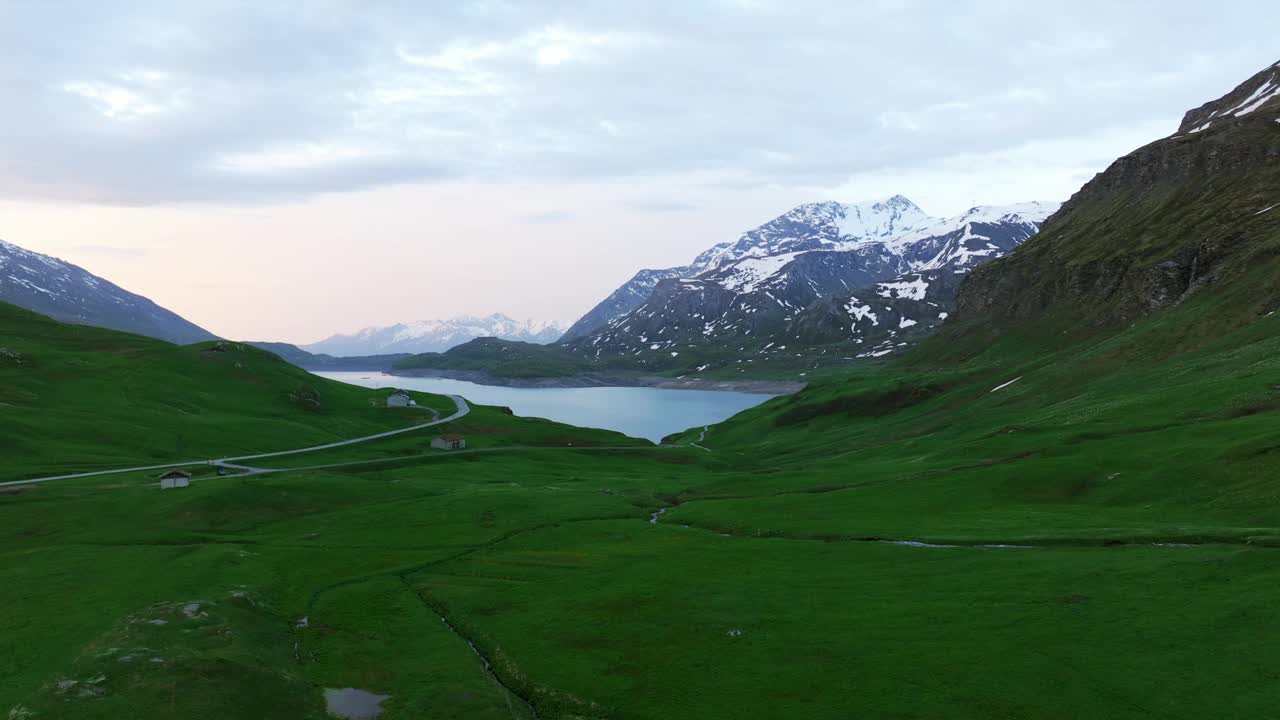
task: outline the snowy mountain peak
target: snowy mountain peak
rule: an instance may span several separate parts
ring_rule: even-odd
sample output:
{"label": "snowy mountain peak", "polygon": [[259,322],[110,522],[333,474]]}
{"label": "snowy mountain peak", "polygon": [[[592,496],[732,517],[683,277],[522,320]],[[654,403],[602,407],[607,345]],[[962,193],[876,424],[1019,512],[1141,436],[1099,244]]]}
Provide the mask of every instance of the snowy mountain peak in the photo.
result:
{"label": "snowy mountain peak", "polygon": [[930,218],[919,207],[902,195],[896,195],[881,201],[843,205],[836,224],[838,233],[841,238],[851,238],[857,240],[878,240],[898,235],[917,226]]}
{"label": "snowy mountain peak", "polygon": [[405,353],[440,352],[479,337],[490,337],[543,344],[554,342],[563,334],[563,330],[557,323],[530,319],[520,322],[501,312],[482,317],[468,315],[445,319],[426,320],[375,327],[368,327],[351,334],[338,334],[316,343],[302,346],[306,350],[313,353],[340,356],[356,356]]}
{"label": "snowy mountain peak", "polygon": [[874,239],[899,233],[928,217],[919,207],[901,194],[884,199],[849,204],[832,201],[826,201],[804,204],[796,207],[762,227],[781,222],[800,223],[817,226],[832,224],[838,236],[859,239]]}
{"label": "snowy mountain peak", "polygon": [[856,243],[882,241],[908,231],[930,219],[921,209],[904,196],[896,195],[884,199],[848,204],[831,201],[803,204],[744,234],[737,241],[717,245],[698,256],[687,269],[686,276],[696,275],[752,257],[776,256],[783,253],[822,249],[846,249]]}
{"label": "snowy mountain peak", "polygon": [[979,206],[971,208],[963,215],[968,222],[991,222],[1014,221],[1020,220],[1032,222],[1043,222],[1060,207],[1062,203],[1052,202],[1033,201],[1009,205],[995,206]]}

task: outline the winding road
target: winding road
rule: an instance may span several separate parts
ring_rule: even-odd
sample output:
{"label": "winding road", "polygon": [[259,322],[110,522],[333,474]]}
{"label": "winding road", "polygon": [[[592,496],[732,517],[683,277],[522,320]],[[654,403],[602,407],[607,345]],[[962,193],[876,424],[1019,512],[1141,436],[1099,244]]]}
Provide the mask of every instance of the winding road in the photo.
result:
{"label": "winding road", "polygon": [[239,464],[243,461],[313,452],[352,445],[411,432],[450,422],[466,415],[471,411],[465,399],[456,395],[450,395],[457,409],[453,414],[443,418],[438,417],[432,421],[404,428],[346,440],[302,448],[281,451],[215,459],[198,460],[67,474],[16,481],[0,482],[0,487],[33,484],[61,480],[175,468],[205,465],[230,468],[250,472],[264,472],[268,470]]}

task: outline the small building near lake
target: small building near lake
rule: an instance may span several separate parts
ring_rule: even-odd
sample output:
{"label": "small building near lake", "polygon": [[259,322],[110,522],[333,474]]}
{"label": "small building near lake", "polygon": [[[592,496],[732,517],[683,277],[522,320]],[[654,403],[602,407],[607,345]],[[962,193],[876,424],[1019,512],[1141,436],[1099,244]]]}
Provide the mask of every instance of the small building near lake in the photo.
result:
{"label": "small building near lake", "polygon": [[161,489],[167,489],[184,488],[190,486],[191,474],[185,471],[175,469],[164,472],[159,478]]}
{"label": "small building near lake", "polygon": [[450,434],[434,438],[431,442],[431,447],[435,449],[453,450],[456,449],[465,449],[466,445],[464,436],[455,434]]}
{"label": "small building near lake", "polygon": [[416,402],[412,399],[407,391],[401,389],[397,389],[389,395],[386,401],[387,407],[404,407],[415,406]]}

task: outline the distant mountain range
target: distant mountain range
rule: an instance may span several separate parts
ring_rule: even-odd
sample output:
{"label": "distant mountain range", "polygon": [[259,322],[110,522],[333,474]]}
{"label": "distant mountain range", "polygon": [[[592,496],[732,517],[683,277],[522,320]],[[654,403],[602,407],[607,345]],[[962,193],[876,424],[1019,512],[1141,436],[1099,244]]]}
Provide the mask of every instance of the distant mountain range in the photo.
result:
{"label": "distant mountain range", "polygon": [[369,327],[352,334],[339,334],[318,342],[300,346],[304,350],[313,353],[340,356],[367,356],[406,353],[442,352],[477,338],[494,337],[506,340],[543,344],[553,343],[563,335],[563,328],[554,323],[530,320],[518,321],[499,313],[484,317],[464,316],[442,320],[431,320],[380,327]]}
{"label": "distant mountain range", "polygon": [[[479,338],[497,339],[467,354],[467,365],[479,367],[484,356],[522,370],[546,366],[547,353],[511,350],[501,343],[554,344],[555,367],[657,372],[697,371],[753,362],[758,369],[772,360],[809,367],[813,347],[850,359],[879,357],[903,349],[931,332],[949,315],[960,279],[978,264],[1003,256],[1035,233],[1057,204],[1039,203],[974,208],[953,218],[931,218],[907,198],[896,195],[881,201],[852,204],[826,202],[801,205],[730,242],[714,245],[683,267],[642,271],[576,322],[567,333],[554,323],[516,320],[503,313],[373,327],[300,347],[283,343],[254,343],[308,369],[387,369],[411,355],[441,353]],[[132,332],[184,344],[216,337],[160,306],[69,263],[0,241],[0,299],[60,320]],[[453,357],[432,359],[427,365],[455,364]]]}
{"label": "distant mountain range", "polygon": [[143,335],[183,344],[215,339],[213,334],[144,297],[130,292],[75,265],[50,256],[30,251],[0,240],[0,300],[68,323],[90,325]]}
{"label": "distant mountain range", "polygon": [[567,332],[562,344],[572,353],[587,360],[645,370],[698,369],[741,361],[744,355],[795,353],[796,348],[846,342],[854,358],[879,357],[903,348],[933,330],[949,314],[960,278],[982,263],[1004,256],[1038,231],[1042,223],[1059,208],[1059,203],[1031,202],[1007,206],[977,207],[955,217],[935,219],[900,194],[884,200],[854,204],[826,202],[801,205],[730,242],[711,247],[684,267],[642,271],[581,318]]}
{"label": "distant mountain range", "polygon": [[[71,263],[0,241],[0,300],[68,323],[98,326],[184,344],[219,339],[215,335],[142,296],[130,292]],[[256,342],[251,344],[276,353],[296,365],[315,370],[386,369],[394,362],[415,353],[442,351],[483,336],[545,345],[556,341],[564,332],[557,324],[530,320],[521,322],[500,313],[484,317],[465,316],[449,319],[367,328],[351,335],[337,335],[304,347],[278,342]]]}

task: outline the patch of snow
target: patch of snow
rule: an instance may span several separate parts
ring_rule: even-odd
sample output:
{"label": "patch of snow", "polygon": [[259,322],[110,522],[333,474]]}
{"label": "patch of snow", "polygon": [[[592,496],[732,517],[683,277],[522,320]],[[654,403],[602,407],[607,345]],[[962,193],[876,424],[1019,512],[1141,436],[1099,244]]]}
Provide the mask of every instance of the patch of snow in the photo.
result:
{"label": "patch of snow", "polygon": [[992,389],[990,392],[995,392],[1011,385],[1021,379],[1022,376],[1018,376],[1020,377],[1015,378]]}
{"label": "patch of snow", "polygon": [[1234,112],[1234,117],[1241,117],[1251,113],[1259,108],[1271,99],[1280,95],[1280,85],[1274,76],[1264,84],[1241,103],[1227,112]]}
{"label": "patch of snow", "polygon": [[754,291],[761,283],[777,273],[797,256],[804,253],[796,252],[760,257],[749,257],[734,264],[726,277],[719,279],[719,283],[725,288],[736,292],[747,293]]}
{"label": "patch of snow", "polygon": [[878,283],[876,287],[883,288],[878,294],[882,297],[888,298],[893,297],[916,300],[923,300],[930,284],[921,277],[911,281],[884,283]]}
{"label": "patch of snow", "polygon": [[835,227],[840,237],[866,240],[883,239],[898,235],[928,221],[929,217],[918,207],[902,196],[895,196],[879,202],[838,205],[833,209]]}
{"label": "patch of snow", "polygon": [[846,306],[846,310],[854,320],[855,324],[864,318],[869,319],[874,326],[878,326],[878,317],[873,311],[871,306],[867,305],[861,306],[857,305],[856,299],[851,299],[850,303]]}

